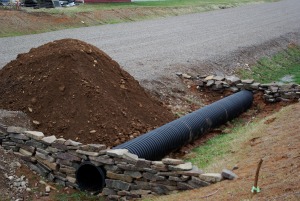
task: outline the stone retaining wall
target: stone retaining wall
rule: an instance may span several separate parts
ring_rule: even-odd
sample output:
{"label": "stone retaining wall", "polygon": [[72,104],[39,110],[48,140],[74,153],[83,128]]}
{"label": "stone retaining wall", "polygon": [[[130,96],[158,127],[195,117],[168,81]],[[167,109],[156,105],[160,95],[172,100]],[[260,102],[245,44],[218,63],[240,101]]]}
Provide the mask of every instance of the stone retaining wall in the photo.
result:
{"label": "stone retaining wall", "polygon": [[221,173],[205,173],[189,162],[185,162],[181,160],[166,158],[161,161],[152,161],[146,160],[128,152],[128,150],[120,149],[115,150],[107,149],[105,145],[97,144],[91,144],[83,145],[82,143],[60,138],[58,139],[54,136],[45,137],[43,133],[36,131],[29,131],[20,127],[7,127],[4,125],[0,125],[0,138],[1,146],[7,150],[12,150],[18,156],[24,160],[30,169],[36,172],[48,180],[63,185],[79,189],[75,177],[76,170],[82,162],[88,161],[92,163],[96,166],[102,166],[106,171],[106,185],[101,194],[106,196],[107,200],[126,200],[142,198],[151,196],[168,194],[171,192],[199,188],[223,180],[224,178],[231,179],[237,176],[229,170],[225,170]]}
{"label": "stone retaining wall", "polygon": [[266,84],[262,84],[252,79],[241,80],[241,79],[235,76],[219,76],[215,75],[203,76],[198,76],[194,77],[186,74],[177,73],[178,76],[185,79],[189,79],[193,80],[199,89],[204,88],[204,87],[209,88],[214,91],[221,91],[228,90],[233,92],[237,92],[243,89],[249,90],[254,92],[261,91],[264,93],[264,100],[271,103],[275,102],[284,101],[290,101],[300,99],[300,85],[296,84],[271,83]]}

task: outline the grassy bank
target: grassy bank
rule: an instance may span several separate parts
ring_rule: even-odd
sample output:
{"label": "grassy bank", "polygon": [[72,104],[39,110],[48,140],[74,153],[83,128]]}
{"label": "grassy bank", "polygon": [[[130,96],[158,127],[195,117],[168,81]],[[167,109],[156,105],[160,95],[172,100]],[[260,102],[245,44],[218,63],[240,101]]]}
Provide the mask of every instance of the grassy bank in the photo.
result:
{"label": "grassy bank", "polygon": [[272,57],[268,58],[263,58],[258,61],[256,65],[247,70],[242,69],[237,73],[243,78],[252,78],[259,82],[264,83],[269,83],[274,81],[283,82],[287,82],[291,81],[300,84],[300,47],[295,45],[291,45],[284,51],[280,52]]}
{"label": "grassy bank", "polygon": [[246,4],[253,3],[270,2],[279,1],[277,0],[166,0],[162,1],[136,1],[129,3],[100,3],[84,4],[79,6],[63,8],[59,9],[27,9],[27,11],[36,12],[41,11],[51,13],[71,13],[86,12],[90,12],[98,10],[126,9],[127,8],[150,8],[148,7],[155,8],[177,8],[188,7],[192,8],[199,7],[203,8],[205,10],[209,10],[223,8],[233,7]]}
{"label": "grassy bank", "polygon": [[[289,78],[286,82],[292,82],[300,84],[300,47],[295,45],[290,45],[287,49],[276,54],[271,57],[265,57],[258,60],[256,64],[249,69],[242,69],[238,71],[239,76],[245,79],[254,79],[259,82],[264,83],[268,83],[276,81],[285,83],[284,82],[286,81],[282,78],[288,77]],[[188,156],[188,160],[199,167],[204,169],[210,166],[221,158],[228,154],[232,152],[232,150],[239,141],[244,141],[244,138],[247,137],[247,132],[251,131],[260,125],[262,123],[255,122],[246,124],[236,119],[233,123],[234,126],[230,133],[231,134],[222,134],[215,137],[207,141],[204,145],[194,149],[192,153]]]}

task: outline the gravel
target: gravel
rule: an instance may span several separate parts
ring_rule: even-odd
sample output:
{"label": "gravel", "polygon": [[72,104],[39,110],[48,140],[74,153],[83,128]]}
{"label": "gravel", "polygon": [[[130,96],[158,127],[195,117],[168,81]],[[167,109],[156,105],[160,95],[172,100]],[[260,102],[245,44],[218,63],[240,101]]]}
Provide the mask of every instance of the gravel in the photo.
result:
{"label": "gravel", "polygon": [[283,48],[290,42],[300,44],[300,0],[284,0],[279,2],[248,5],[240,7],[213,11],[211,12],[192,14],[155,20],[89,27],[65,30],[39,34],[16,37],[0,38],[0,66],[3,66],[11,60],[16,58],[17,54],[27,52],[30,48],[37,47],[47,42],[64,38],[75,38],[85,41],[98,47],[104,51],[120,64],[120,65],[148,88],[155,84],[152,80],[158,80],[162,77],[168,78],[164,81],[176,79],[175,72],[211,72],[216,73],[225,71],[230,72],[241,63],[249,62],[263,55],[270,54]]}

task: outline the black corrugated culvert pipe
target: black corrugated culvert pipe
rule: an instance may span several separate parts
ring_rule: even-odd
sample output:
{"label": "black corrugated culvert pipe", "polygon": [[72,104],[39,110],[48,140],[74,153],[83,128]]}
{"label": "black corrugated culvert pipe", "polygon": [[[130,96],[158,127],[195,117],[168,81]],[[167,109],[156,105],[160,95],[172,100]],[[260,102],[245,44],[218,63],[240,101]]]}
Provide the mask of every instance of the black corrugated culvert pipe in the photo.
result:
{"label": "black corrugated culvert pipe", "polygon": [[193,141],[211,129],[219,126],[236,117],[248,109],[252,105],[253,99],[253,94],[249,91],[244,90],[229,96],[182,117],[156,129],[115,147],[112,149],[126,149],[131,153],[135,154],[141,158],[144,158],[150,160],[160,160],[170,152],[179,148],[184,145]]}
{"label": "black corrugated culvert pipe", "polygon": [[84,162],[77,168],[76,175],[77,184],[78,184],[80,190],[94,192],[99,192],[104,188],[105,184],[105,176],[106,178],[105,169],[104,171],[103,167],[97,166],[87,161],[88,162]]}
{"label": "black corrugated culvert pipe", "polygon": [[[172,151],[177,149],[184,145],[193,141],[211,129],[223,124],[228,121],[233,119],[246,110],[252,105],[253,99],[253,94],[249,91],[242,91],[222,99],[210,105],[204,107],[192,113],[186,115],[165,125],[129,141],[113,148],[114,149],[128,149],[131,153],[135,154],[141,158],[144,158],[150,160],[159,160]],[[103,167],[96,166],[89,162],[83,162],[76,171],[76,178],[80,189],[88,191],[101,191],[105,185],[105,171]]]}

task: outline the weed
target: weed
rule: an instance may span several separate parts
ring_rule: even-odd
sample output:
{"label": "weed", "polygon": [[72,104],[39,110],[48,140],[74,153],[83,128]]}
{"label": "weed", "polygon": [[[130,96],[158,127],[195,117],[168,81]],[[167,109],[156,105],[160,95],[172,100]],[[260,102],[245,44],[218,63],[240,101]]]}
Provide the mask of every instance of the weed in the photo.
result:
{"label": "weed", "polygon": [[55,200],[58,201],[83,201],[81,200],[90,201],[102,201],[105,199],[97,196],[89,195],[88,193],[84,192],[74,192],[76,193],[68,194],[58,194],[55,196]]}

